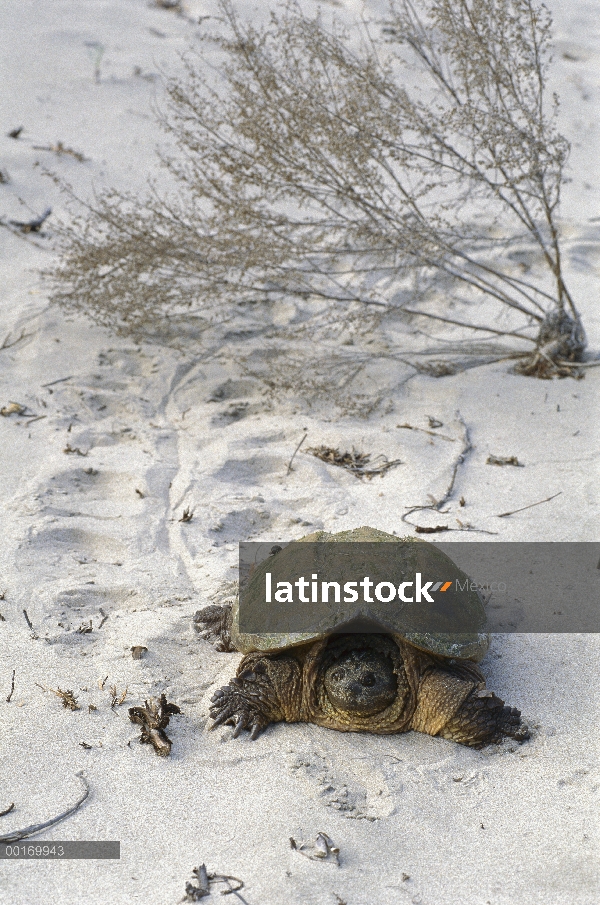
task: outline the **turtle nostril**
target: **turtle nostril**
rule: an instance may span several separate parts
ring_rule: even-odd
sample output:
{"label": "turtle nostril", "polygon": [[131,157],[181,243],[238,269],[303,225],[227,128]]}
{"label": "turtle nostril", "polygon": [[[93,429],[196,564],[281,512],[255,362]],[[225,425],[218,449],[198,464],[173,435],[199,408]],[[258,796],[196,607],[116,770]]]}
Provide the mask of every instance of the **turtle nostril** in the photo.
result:
{"label": "turtle nostril", "polygon": [[371,687],[376,684],[376,678],[372,672],[368,672],[361,677],[361,682],[364,687]]}

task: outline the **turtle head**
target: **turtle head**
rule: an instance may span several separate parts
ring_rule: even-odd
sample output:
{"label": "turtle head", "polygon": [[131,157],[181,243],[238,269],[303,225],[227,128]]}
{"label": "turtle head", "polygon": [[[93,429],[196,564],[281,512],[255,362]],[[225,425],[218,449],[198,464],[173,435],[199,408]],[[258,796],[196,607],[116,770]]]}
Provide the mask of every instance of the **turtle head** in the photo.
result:
{"label": "turtle head", "polygon": [[384,654],[367,646],[358,646],[342,653],[326,670],[324,677],[325,690],[331,703],[337,710],[360,716],[367,716],[379,713],[388,707],[395,700],[397,693],[397,680],[391,659]]}

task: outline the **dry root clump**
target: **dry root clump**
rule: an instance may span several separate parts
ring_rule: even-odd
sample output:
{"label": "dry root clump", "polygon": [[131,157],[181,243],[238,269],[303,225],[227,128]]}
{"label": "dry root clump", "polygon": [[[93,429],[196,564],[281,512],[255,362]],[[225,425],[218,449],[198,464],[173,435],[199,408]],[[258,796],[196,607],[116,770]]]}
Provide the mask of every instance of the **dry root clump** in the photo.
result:
{"label": "dry root clump", "polygon": [[547,315],[540,328],[536,348],[533,353],[515,366],[515,372],[527,376],[533,376],[543,379],[551,379],[555,377],[574,377],[579,378],[584,376],[577,365],[581,360],[585,347],[585,333],[579,319],[573,317],[562,311],[555,311]]}
{"label": "dry root clump", "polygon": [[133,707],[129,709],[129,717],[132,722],[139,724],[142,728],[140,742],[152,744],[158,756],[167,756],[171,753],[172,741],[164,731],[169,723],[171,715],[182,713],[177,705],[167,702],[164,692],[158,700],[152,698],[145,702],[145,707]]}

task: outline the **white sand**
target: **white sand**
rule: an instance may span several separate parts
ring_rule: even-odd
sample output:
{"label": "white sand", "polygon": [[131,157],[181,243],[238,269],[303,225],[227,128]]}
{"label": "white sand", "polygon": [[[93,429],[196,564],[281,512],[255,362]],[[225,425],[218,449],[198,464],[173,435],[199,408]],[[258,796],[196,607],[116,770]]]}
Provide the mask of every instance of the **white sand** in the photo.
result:
{"label": "white sand", "polygon": [[[0,820],[0,834],[46,819],[68,807],[81,793],[76,771],[84,770],[92,791],[78,813],[41,835],[45,839],[120,839],[120,862],[0,863],[0,903],[177,903],[196,865],[243,879],[248,905],[279,903],[470,905],[591,904],[599,901],[598,640],[593,635],[499,636],[483,665],[491,688],[521,710],[534,731],[530,743],[476,751],[415,733],[387,738],[338,733],[304,725],[273,726],[257,742],[231,738],[231,729],[206,732],[209,689],[232,676],[238,656],[216,653],[192,632],[192,614],[236,576],[238,539],[291,539],[318,527],[340,530],[366,524],[403,534],[403,508],[444,494],[462,435],[457,410],[469,429],[474,449],[459,472],[449,515],[497,535],[469,534],[475,540],[597,540],[599,505],[598,368],[581,380],[539,381],[512,375],[504,362],[438,380],[374,365],[361,376],[365,393],[379,383],[386,400],[367,420],[341,414],[333,401],[309,408],[300,400],[274,401],[225,358],[194,362],[171,350],[131,344],[49,308],[38,271],[52,261],[51,221],[37,246],[2,229],[0,340],[24,338],[0,354],[0,402],[27,405],[27,416],[0,418],[0,497],[3,508],[0,621],[0,811],[15,801],[15,810]],[[139,0],[3,0],[0,45],[4,62],[0,125],[0,167],[11,179],[0,187],[0,215],[22,220],[47,208],[65,206],[43,169],[47,165],[85,194],[93,184],[138,188],[155,165],[152,150],[160,139],[150,107],[160,95],[159,71],[177,72],[179,51],[195,38],[197,25]],[[598,264],[600,257],[600,31],[594,2],[552,2],[558,46],[553,76],[563,98],[561,129],[573,140],[571,180],[564,197],[566,273],[582,312],[592,351],[600,347]],[[363,482],[300,451],[287,477],[287,462],[306,428],[309,445],[327,444],[385,454],[404,463],[382,478]],[[126,707],[164,691],[184,712],[171,722],[172,756],[164,760],[139,743]],[[307,841],[326,831],[341,849],[340,865],[311,861],[290,849],[289,837]],[[395,427],[404,422],[427,429],[427,415],[438,417],[453,443]],[[72,712],[36,685],[74,690],[82,709]],[[60,141],[89,157],[85,163],[32,148]],[[489,454],[518,457],[524,468],[493,468],[484,464]],[[555,500],[503,520],[497,514],[560,493]],[[104,44],[100,84],[94,83],[94,51],[85,42]],[[108,688],[129,689],[125,704],[111,710]],[[133,661],[131,645],[146,645],[146,658]],[[208,2],[187,5],[197,15],[212,10]],[[436,524],[439,514],[422,513],[419,524]],[[17,142],[4,135],[21,124],[25,130]],[[186,506],[195,512],[189,525],[178,522]],[[5,704],[13,669],[17,672],[12,700]],[[25,623],[24,607],[35,627],[35,639]],[[64,453],[67,443],[86,455]],[[92,633],[76,632],[91,619]]]}

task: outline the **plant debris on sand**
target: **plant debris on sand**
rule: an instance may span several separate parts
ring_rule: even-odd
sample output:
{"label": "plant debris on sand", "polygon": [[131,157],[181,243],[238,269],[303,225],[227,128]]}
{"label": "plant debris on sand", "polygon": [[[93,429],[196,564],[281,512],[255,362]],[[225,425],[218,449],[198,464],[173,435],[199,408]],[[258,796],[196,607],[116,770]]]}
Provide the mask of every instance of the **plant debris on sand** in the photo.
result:
{"label": "plant debris on sand", "polygon": [[128,710],[130,720],[142,727],[140,742],[152,744],[158,756],[167,756],[171,753],[172,741],[164,731],[169,723],[171,715],[182,713],[177,705],[168,702],[164,693],[157,700],[153,698],[145,702],[144,707],[133,707]]}
{"label": "plant debris on sand", "polygon": [[356,476],[370,479],[377,475],[383,476],[388,470],[401,464],[401,460],[388,460],[386,456],[379,454],[374,461],[381,460],[380,464],[371,464],[371,455],[358,452],[353,446],[351,452],[342,453],[336,448],[323,446],[307,448],[306,452],[329,464],[344,468],[350,471]]}
{"label": "plant debris on sand", "polygon": [[[244,902],[245,901],[239,892],[244,886],[244,882],[235,877],[228,875],[222,875],[212,871],[208,871],[204,863],[192,870],[196,883],[192,882],[186,883],[186,893],[183,901],[190,901],[195,902],[211,894],[210,888],[211,884],[223,882],[227,884],[227,889],[221,891],[221,895],[235,894],[237,898]],[[238,885],[233,886],[234,883]]]}

